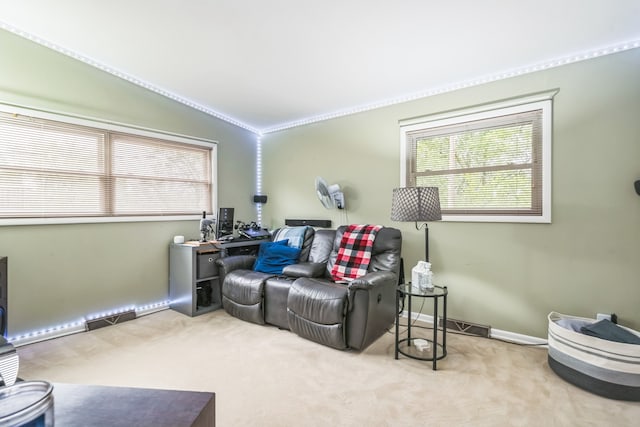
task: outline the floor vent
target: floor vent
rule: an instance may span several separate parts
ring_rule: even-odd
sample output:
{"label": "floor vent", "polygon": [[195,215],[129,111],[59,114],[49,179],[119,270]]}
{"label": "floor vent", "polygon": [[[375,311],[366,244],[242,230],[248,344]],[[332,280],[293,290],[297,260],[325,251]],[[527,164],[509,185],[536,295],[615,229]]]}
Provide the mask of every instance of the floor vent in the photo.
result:
{"label": "floor vent", "polygon": [[91,331],[100,328],[135,319],[136,318],[136,314],[135,310],[131,310],[112,315],[109,315],[93,319],[86,322],[87,330]]}
{"label": "floor vent", "polygon": [[[446,326],[448,330],[459,332],[471,335],[479,336],[489,338],[491,333],[491,327],[487,325],[482,325],[450,318],[447,318]],[[443,320],[440,316],[439,321],[439,326],[443,326]]]}

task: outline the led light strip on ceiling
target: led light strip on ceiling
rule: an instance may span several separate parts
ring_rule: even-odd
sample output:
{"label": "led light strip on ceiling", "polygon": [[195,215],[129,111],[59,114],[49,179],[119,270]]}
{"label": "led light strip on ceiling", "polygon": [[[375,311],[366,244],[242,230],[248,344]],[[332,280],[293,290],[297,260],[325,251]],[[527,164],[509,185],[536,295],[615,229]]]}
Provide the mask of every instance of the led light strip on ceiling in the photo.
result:
{"label": "led light strip on ceiling", "polygon": [[262,129],[258,129],[243,122],[225,115],[189,99],[178,95],[90,58],[23,31],[4,22],[0,21],[0,28],[73,58],[132,83],[219,119],[247,130],[259,136],[292,128],[350,115],[441,94],[496,81],[544,70],[629,50],[640,47],[640,39],[633,40],[619,43],[602,48],[597,48],[555,59],[492,74],[482,77],[449,84],[444,86],[428,89],[399,97],[383,100],[333,112],[293,121]]}
{"label": "led light strip on ceiling", "polygon": [[640,40],[633,40],[598,49],[594,49],[577,54],[573,54],[556,59],[493,74],[484,77],[476,78],[414,93],[400,97],[384,100],[360,106],[290,122],[267,128],[262,130],[262,134],[267,134],[305,125],[389,106],[417,100],[424,98],[505,79],[548,69],[633,49],[640,47]]}
{"label": "led light strip on ceiling", "polygon": [[99,62],[91,58],[55,44],[26,32],[0,21],[0,28],[70,57],[141,87],[214,117],[247,130],[255,134],[260,134],[259,130],[241,121],[220,113],[214,110],[189,99],[176,94],[168,90],[159,87],[122,71]]}

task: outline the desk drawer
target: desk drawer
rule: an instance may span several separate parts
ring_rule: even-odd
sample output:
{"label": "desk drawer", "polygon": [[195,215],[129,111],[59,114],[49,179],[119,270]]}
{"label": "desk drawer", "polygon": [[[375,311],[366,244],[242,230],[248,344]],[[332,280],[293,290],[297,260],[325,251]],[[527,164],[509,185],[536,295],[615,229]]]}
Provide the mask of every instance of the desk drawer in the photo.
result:
{"label": "desk drawer", "polygon": [[220,256],[219,252],[212,252],[208,253],[197,254],[197,279],[201,279],[218,275],[218,268],[215,262]]}

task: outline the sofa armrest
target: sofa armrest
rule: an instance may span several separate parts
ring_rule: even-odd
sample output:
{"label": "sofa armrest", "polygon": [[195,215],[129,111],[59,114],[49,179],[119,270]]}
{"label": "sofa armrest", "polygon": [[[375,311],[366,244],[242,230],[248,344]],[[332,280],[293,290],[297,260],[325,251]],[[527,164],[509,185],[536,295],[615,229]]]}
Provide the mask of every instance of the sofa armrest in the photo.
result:
{"label": "sofa armrest", "polygon": [[302,263],[285,266],[283,270],[283,275],[293,277],[300,277],[315,278],[322,277],[326,269],[326,263],[317,263],[305,262],[307,263]]}
{"label": "sofa armrest", "polygon": [[216,262],[219,268],[219,275],[223,278],[227,274],[235,270],[241,269],[245,269],[252,270],[256,259],[256,257],[252,255],[235,255],[217,259]]}
{"label": "sofa armrest", "polygon": [[384,286],[389,284],[394,285],[397,283],[397,278],[395,274],[390,271],[378,271],[374,272],[371,272],[361,277],[349,282],[348,286],[350,290],[361,289],[368,289],[379,286]]}
{"label": "sofa armrest", "polygon": [[347,320],[347,331],[348,347],[359,350],[365,348],[392,327],[395,320],[397,284],[397,275],[389,271],[379,271],[369,273],[362,277],[352,281],[349,285]]}

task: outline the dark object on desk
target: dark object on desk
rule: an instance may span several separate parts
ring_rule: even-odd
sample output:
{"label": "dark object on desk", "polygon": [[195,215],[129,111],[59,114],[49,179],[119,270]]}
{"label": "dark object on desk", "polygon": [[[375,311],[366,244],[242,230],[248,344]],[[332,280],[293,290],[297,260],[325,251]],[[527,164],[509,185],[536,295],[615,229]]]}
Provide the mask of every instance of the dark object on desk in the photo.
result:
{"label": "dark object on desk", "polygon": [[217,220],[217,225],[216,236],[219,238],[228,235],[233,234],[234,212],[234,208],[220,208]]}
{"label": "dark object on desk", "polygon": [[249,229],[245,230],[239,230],[240,235],[249,239],[266,239],[270,237],[270,233],[265,229]]}
{"label": "dark object on desk", "polygon": [[635,190],[638,195],[640,195],[640,180],[636,180],[634,184]]}
{"label": "dark object on desk", "polygon": [[587,326],[582,326],[579,331],[587,335],[611,341],[630,344],[640,344],[640,337],[615,324],[607,319],[604,319]]}
{"label": "dark object on desk", "polygon": [[249,239],[263,239],[271,237],[267,229],[262,228],[254,221],[247,223],[238,220],[234,228],[238,230],[238,234],[242,237]]}
{"label": "dark object on desk", "polygon": [[131,427],[215,427],[215,393],[200,392],[88,385],[60,384],[55,382],[53,392],[55,401],[54,408],[55,425],[70,427]]}

